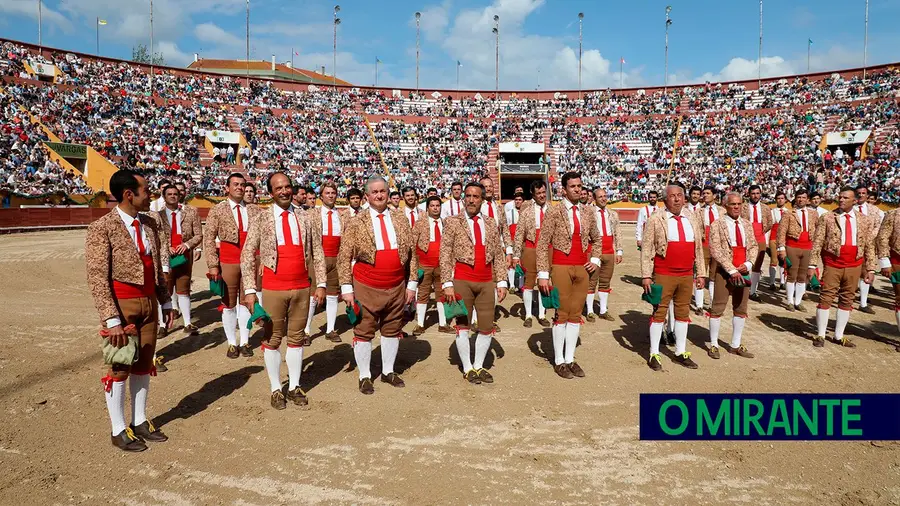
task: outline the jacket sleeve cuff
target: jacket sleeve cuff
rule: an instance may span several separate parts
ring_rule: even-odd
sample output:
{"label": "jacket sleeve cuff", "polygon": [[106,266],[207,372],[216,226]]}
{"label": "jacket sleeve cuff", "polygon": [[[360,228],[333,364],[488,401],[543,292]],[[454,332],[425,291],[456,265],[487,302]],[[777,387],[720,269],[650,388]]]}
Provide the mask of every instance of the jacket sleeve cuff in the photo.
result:
{"label": "jacket sleeve cuff", "polygon": [[451,288],[454,286],[452,281],[450,281],[443,283],[442,288],[442,289]]}
{"label": "jacket sleeve cuff", "polygon": [[121,321],[118,317],[114,317],[106,320],[106,327],[109,328],[113,328],[117,326],[121,325]]}
{"label": "jacket sleeve cuff", "polygon": [[417,290],[418,285],[418,281],[409,281],[407,284],[407,290],[413,290],[413,291]]}
{"label": "jacket sleeve cuff", "polygon": [[545,271],[539,271],[537,277],[539,279],[550,279],[550,277],[549,272]]}
{"label": "jacket sleeve cuff", "polygon": [[319,288],[327,288],[327,284],[325,283],[318,283],[316,286],[317,290]]}
{"label": "jacket sleeve cuff", "polygon": [[744,264],[746,267],[748,272],[751,272],[753,268],[753,264],[750,262],[745,262]]}
{"label": "jacket sleeve cuff", "polygon": [[816,269],[817,271],[817,265],[813,264],[809,264],[808,267],[808,269]]}
{"label": "jacket sleeve cuff", "polygon": [[168,265],[164,265],[163,267],[162,265],[162,272],[165,274],[169,273],[169,267]]}
{"label": "jacket sleeve cuff", "polygon": [[497,288],[504,288],[504,289],[508,288],[508,282],[504,280],[502,281],[497,282]]}
{"label": "jacket sleeve cuff", "polygon": [[882,268],[891,268],[891,264],[890,259],[889,257],[886,257],[879,259],[879,267]]}
{"label": "jacket sleeve cuff", "polygon": [[596,257],[591,257],[590,262],[598,266],[602,265],[601,264],[600,258]]}
{"label": "jacket sleeve cuff", "polygon": [[617,256],[623,256],[623,250],[617,250],[616,253]]}
{"label": "jacket sleeve cuff", "polygon": [[777,251],[780,252],[786,251],[786,248],[783,246],[777,248]]}
{"label": "jacket sleeve cuff", "polygon": [[341,293],[342,295],[353,294],[354,290],[352,284],[344,284],[346,285],[341,285]]}
{"label": "jacket sleeve cuff", "polygon": [[245,295],[255,294],[258,292],[254,289],[245,289]]}
{"label": "jacket sleeve cuff", "polygon": [[506,253],[507,255],[511,255],[513,254],[513,250],[512,246],[507,246],[506,249]]}

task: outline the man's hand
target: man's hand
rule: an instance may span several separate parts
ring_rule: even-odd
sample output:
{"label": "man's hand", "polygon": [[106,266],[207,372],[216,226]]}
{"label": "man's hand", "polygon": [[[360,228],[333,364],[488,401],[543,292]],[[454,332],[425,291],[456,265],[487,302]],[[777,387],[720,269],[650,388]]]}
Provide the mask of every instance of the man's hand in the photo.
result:
{"label": "man's hand", "polygon": [[444,296],[444,300],[449,303],[455,301],[455,291],[454,289],[451,285],[450,287],[444,288],[443,291]]}
{"label": "man's hand", "polygon": [[736,268],[740,274],[746,274],[749,272],[748,269],[745,264],[742,264]]}
{"label": "man's hand", "polygon": [[416,299],[416,290],[411,290],[407,289],[406,292],[406,297],[405,301],[406,305],[410,305],[414,303]]}
{"label": "man's hand", "polygon": [[209,275],[215,278],[219,277],[220,275],[220,271],[219,267],[212,267],[208,269],[208,271]]}
{"label": "man's hand", "polygon": [[538,287],[540,292],[545,295],[549,295],[552,289],[552,285],[549,279],[538,279]]}
{"label": "man's hand", "polygon": [[512,268],[514,268],[521,265],[521,260],[517,258],[515,258],[513,259]]}
{"label": "man's hand", "polygon": [[342,295],[342,298],[345,303],[348,307],[353,307],[355,300],[354,294],[351,292],[352,293],[347,293]]}
{"label": "man's hand", "polygon": [[252,315],[254,308],[257,301],[257,297],[255,293],[245,294],[244,301],[245,308],[246,306]]}
{"label": "man's hand", "polygon": [[881,270],[881,274],[885,277],[888,277],[888,279],[891,275],[891,268],[882,268]]}
{"label": "man's hand", "polygon": [[186,245],[182,244],[181,244],[174,248],[170,248],[171,254],[174,255],[180,255],[185,253],[188,249]]}
{"label": "man's hand", "polygon": [[326,291],[324,287],[319,287],[315,289],[313,296],[316,302],[316,306],[322,306],[324,303],[326,295]]}
{"label": "man's hand", "polygon": [[816,268],[809,268],[808,271],[807,276],[807,280],[812,279],[812,277],[816,275]]}
{"label": "man's hand", "polygon": [[707,284],[707,278],[705,277],[697,277],[695,281],[695,286],[699,289],[703,289]]}
{"label": "man's hand", "polygon": [[650,278],[643,278],[641,283],[643,290],[644,294],[648,294],[651,292],[651,288],[652,282]]}
{"label": "man's hand", "polygon": [[507,288],[502,288],[498,287],[496,290],[497,294],[497,301],[498,303],[502,302],[505,298],[507,296],[508,292]]}
{"label": "man's hand", "polygon": [[163,315],[166,329],[171,329],[174,325],[175,317],[175,313],[173,309],[163,310]]}
{"label": "man's hand", "polygon": [[121,324],[116,326],[108,329],[108,337],[110,344],[117,348],[121,348],[127,344],[128,339]]}
{"label": "man's hand", "polygon": [[738,271],[731,274],[730,279],[733,285],[739,286],[744,283],[743,282],[743,277],[740,271]]}
{"label": "man's hand", "polygon": [[621,255],[616,255],[615,259],[615,263],[616,265],[620,264],[623,260],[623,256]]}
{"label": "man's hand", "polygon": [[584,266],[586,270],[588,273],[592,273],[597,269],[597,265],[592,262],[588,261]]}
{"label": "man's hand", "polygon": [[872,271],[868,271],[864,279],[865,283],[871,285],[874,281],[874,277],[875,273]]}
{"label": "man's hand", "polygon": [[199,250],[194,250],[193,253],[193,261],[198,263],[201,257],[201,251]]}

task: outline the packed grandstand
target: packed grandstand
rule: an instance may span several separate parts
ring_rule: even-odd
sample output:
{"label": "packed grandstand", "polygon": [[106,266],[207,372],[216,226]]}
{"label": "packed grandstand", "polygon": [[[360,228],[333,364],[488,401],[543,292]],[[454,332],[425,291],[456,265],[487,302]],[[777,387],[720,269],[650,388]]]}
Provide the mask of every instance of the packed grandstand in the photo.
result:
{"label": "packed grandstand", "polygon": [[[341,195],[373,173],[387,171],[396,187],[413,186],[422,192],[432,185],[445,195],[452,181],[496,173],[501,142],[543,142],[550,174],[579,170],[589,185],[609,187],[611,200],[642,201],[669,176],[688,185],[746,188],[752,181],[762,185],[765,196],[806,186],[830,201],[842,185],[866,184],[879,191],[882,202],[900,201],[900,131],[896,128],[900,71],[889,66],[869,70],[864,80],[859,71],[766,80],[758,90],[755,83],[708,84],[649,90],[601,90],[584,93],[580,101],[569,92],[533,99],[526,93],[481,94],[340,87],[302,86],[156,67],[152,82],[147,67],[132,62],[103,59],[5,41],[0,52],[0,188],[17,195],[90,194],[95,192],[82,175],[55,162],[46,144],[55,136],[62,143],[87,145],[117,167],[135,170],[147,176],[153,188],[162,178],[184,182],[193,195],[220,195],[226,175],[237,170],[256,180],[277,169],[286,171],[301,185],[334,178]],[[233,145],[210,143],[210,133],[226,132],[241,140]],[[56,67],[52,79],[41,79],[34,66]]]}

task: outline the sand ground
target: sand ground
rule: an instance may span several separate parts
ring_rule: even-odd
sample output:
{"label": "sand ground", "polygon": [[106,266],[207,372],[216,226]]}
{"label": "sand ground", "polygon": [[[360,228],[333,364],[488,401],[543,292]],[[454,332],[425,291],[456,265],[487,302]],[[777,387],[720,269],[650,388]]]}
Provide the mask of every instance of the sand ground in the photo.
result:
{"label": "sand ground", "polygon": [[[396,390],[376,381],[375,396],[359,395],[348,334],[338,346],[318,337],[305,352],[302,386],[309,392],[310,409],[271,410],[261,352],[251,358],[227,359],[216,300],[211,299],[199,267],[195,269],[194,313],[202,335],[187,339],[178,329],[159,344],[170,370],[152,380],[149,413],[171,438],[140,454],[123,454],[109,445],[109,425],[99,379],[104,373],[98,348],[97,316],[85,282],[82,230],[0,236],[1,327],[0,340],[0,504],[445,504],[900,504],[900,445],[892,442],[727,442],[657,443],[638,440],[638,394],[642,392],[896,392],[900,356],[893,343],[898,337],[886,280],[879,279],[873,301],[877,315],[854,313],[849,330],[860,346],[851,350],[831,344],[816,350],[802,333],[814,330],[814,295],[806,313],[787,313],[766,290],[763,303],[752,303],[744,341],[758,358],[748,360],[726,354],[714,362],[699,348],[707,338],[706,319],[696,317],[688,338],[700,370],[686,370],[664,356],[665,373],[654,373],[646,367],[648,306],[638,300],[636,251],[630,239],[625,262],[616,269],[611,309],[618,321],[587,324],[577,356],[588,377],[569,381],[556,377],[548,362],[550,329],[521,327],[522,300],[514,294],[505,302],[500,332],[488,362],[497,383],[478,387],[461,381],[451,337],[431,330],[420,339],[402,341],[398,362],[408,387]],[[730,320],[724,321],[721,335],[730,336]],[[324,327],[324,314],[318,314],[313,327]]]}

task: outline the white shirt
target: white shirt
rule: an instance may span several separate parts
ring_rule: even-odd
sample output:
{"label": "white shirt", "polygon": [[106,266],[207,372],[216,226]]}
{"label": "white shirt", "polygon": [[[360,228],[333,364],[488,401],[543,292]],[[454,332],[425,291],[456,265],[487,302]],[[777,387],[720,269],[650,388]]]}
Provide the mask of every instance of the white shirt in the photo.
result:
{"label": "white shirt", "polygon": [[[174,211],[168,208],[169,207],[164,208],[164,219],[166,219],[167,223],[171,228],[173,235],[183,235],[183,230],[182,225],[183,215],[181,206],[179,205]],[[175,216],[175,225],[176,226],[172,227],[172,217],[173,213]]]}
{"label": "white shirt", "polygon": [[539,211],[543,210],[545,217],[549,209],[549,205],[545,202],[544,206],[539,206],[534,203],[534,209],[535,229],[540,230],[542,226],[541,212]]}
{"label": "white shirt", "polygon": [[703,221],[705,227],[711,226],[710,217],[710,209],[712,210],[713,220],[714,221],[720,218],[718,206],[714,204],[710,204],[709,206],[704,206],[698,211],[701,213]]}
{"label": "white shirt", "polygon": [[[127,214],[120,208],[116,207],[120,218],[123,222],[132,240],[136,250],[139,251],[137,237],[138,232],[133,225],[134,220],[141,221],[138,216],[132,217]],[[142,225],[138,226],[140,237],[143,243],[146,254],[151,254],[152,250],[144,229]],[[122,324],[121,320],[117,316],[106,320],[106,324],[107,328],[112,328]],[[162,305],[162,310],[168,310],[172,308],[171,301]],[[163,271],[168,273],[168,266],[164,266]]]}
{"label": "white shirt", "polygon": [[298,245],[300,241],[300,234],[298,221],[294,213],[295,207],[291,203],[287,209],[282,208],[276,204],[271,205],[275,226],[276,244],[283,247],[286,243],[282,216],[283,212],[289,212],[288,222],[293,245]]}
{"label": "white shirt", "polygon": [[656,206],[646,205],[640,209],[638,217],[635,236],[637,241],[642,241],[643,231],[645,225],[650,216],[659,208]]}
{"label": "white shirt", "polygon": [[779,225],[781,220],[782,220],[785,209],[784,207],[776,207],[772,209],[771,210],[774,224],[775,223],[779,223]]}
{"label": "white shirt", "polygon": [[[570,231],[574,232],[574,222],[572,209],[575,209],[579,220],[580,233],[583,235],[588,232],[584,229],[581,210],[577,206],[567,199],[563,199],[563,204],[566,209],[566,214]],[[547,271],[539,271],[537,278],[540,279],[550,279],[550,273]],[[590,262],[598,266],[600,265],[600,258],[591,256]]]}
{"label": "white shirt", "polygon": [[152,202],[151,203],[150,210],[156,212],[162,211],[165,207],[165,199],[161,196]]}
{"label": "white shirt", "polygon": [[[666,210],[667,224],[667,241],[671,242],[675,242],[679,241],[678,224],[678,220],[674,219],[674,214]],[[695,235],[690,220],[683,213],[681,221],[684,230],[685,238],[685,242],[695,242]]]}
{"label": "white shirt", "polygon": [[419,218],[417,208],[404,207],[403,210],[404,214],[412,227],[414,224],[414,218],[417,219]]}
{"label": "white shirt", "polygon": [[463,211],[464,207],[462,200],[455,200],[451,197],[450,199],[442,204],[441,218],[444,218],[456,215]]}
{"label": "white shirt", "polygon": [[[600,232],[601,236],[609,236],[614,237],[614,231],[612,228],[610,211],[606,208],[601,209],[601,208],[595,205],[596,220],[598,229]],[[623,250],[616,250],[616,255],[623,256]],[[606,230],[603,229],[604,217],[606,221]]]}
{"label": "white shirt", "polygon": [[[373,229],[373,234],[377,251],[394,249],[398,249],[396,233],[392,223],[390,209],[386,207],[382,214],[370,207],[368,210],[371,218]],[[383,215],[389,241],[388,248],[384,243],[381,233],[381,220],[378,215]],[[354,293],[352,284],[346,284],[341,287],[342,294]],[[407,290],[416,290],[418,285],[418,281],[409,281],[407,284]]]}
{"label": "white shirt", "polygon": [[[332,212],[331,220],[332,224],[332,230],[333,236],[341,236],[342,232],[339,214],[337,209],[331,209],[324,205],[320,209],[322,224],[322,233],[323,237],[327,234],[328,228],[328,213]],[[351,208],[351,213],[353,212]]]}
{"label": "white shirt", "polygon": [[239,234],[242,231],[247,232],[249,228],[249,219],[246,206],[243,201],[236,203],[229,198],[228,200],[236,226],[238,225],[238,212],[241,216],[241,224],[243,228],[238,230]]}
{"label": "white shirt", "polygon": [[[857,246],[858,227],[855,213],[851,212],[847,213],[835,213],[840,231],[840,246],[848,246],[846,242],[846,220],[845,216],[850,216],[850,223],[851,243],[849,246]],[[810,263],[809,268],[815,268],[819,266],[811,264]],[[888,260],[888,268],[890,264]]]}
{"label": "white shirt", "polygon": [[518,223],[520,210],[515,207],[515,202],[509,202],[504,206],[504,210],[507,223],[510,226]]}
{"label": "white shirt", "polygon": [[819,217],[820,217],[828,212],[827,210],[820,206],[817,206],[815,209]]}
{"label": "white shirt", "polygon": [[[737,248],[736,229],[739,227],[741,231],[743,248],[746,248],[748,239],[747,230],[740,224],[739,220],[732,219],[731,217],[726,215],[725,219],[728,236],[729,246],[733,248]],[[752,271],[753,264],[749,261],[745,261],[744,264],[747,268],[748,272]],[[728,269],[729,274],[733,274],[738,271],[734,269]]]}
{"label": "white shirt", "polygon": [[434,229],[436,223],[439,231],[443,237],[443,220],[439,218],[437,219],[429,217],[429,231],[430,237],[429,242],[435,242],[436,240]]}
{"label": "white shirt", "polygon": [[[471,236],[474,241],[476,222],[479,229],[482,240],[482,244],[484,245],[486,240],[485,221],[481,215],[478,220],[474,220],[470,217],[466,220]],[[498,288],[507,288],[508,284],[506,280],[501,280],[496,283]],[[442,288],[453,287],[453,280],[443,283]]]}

